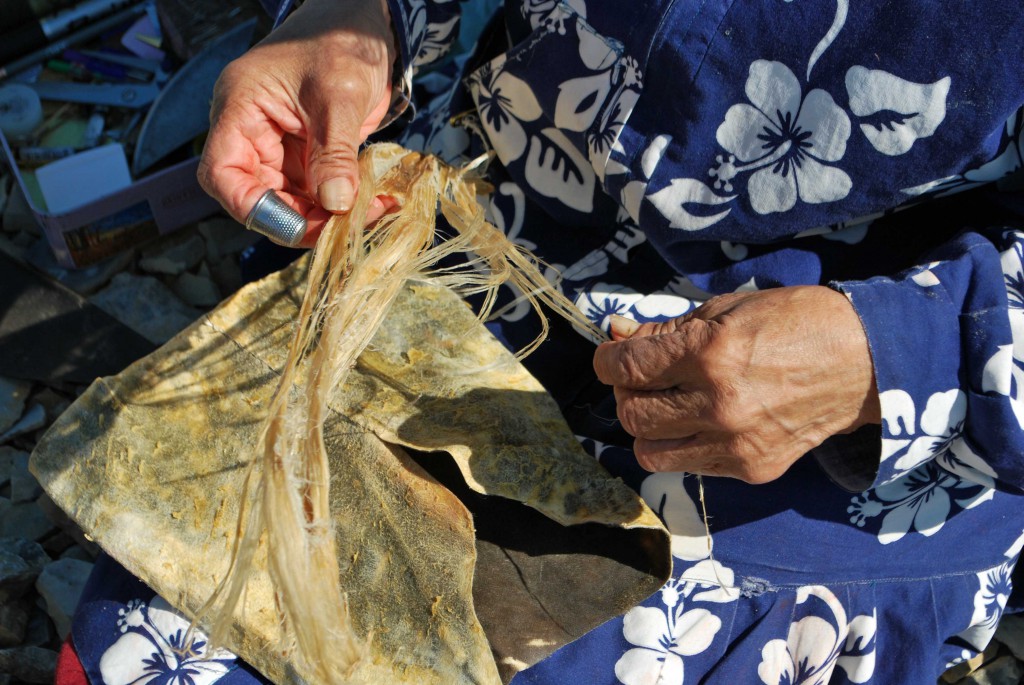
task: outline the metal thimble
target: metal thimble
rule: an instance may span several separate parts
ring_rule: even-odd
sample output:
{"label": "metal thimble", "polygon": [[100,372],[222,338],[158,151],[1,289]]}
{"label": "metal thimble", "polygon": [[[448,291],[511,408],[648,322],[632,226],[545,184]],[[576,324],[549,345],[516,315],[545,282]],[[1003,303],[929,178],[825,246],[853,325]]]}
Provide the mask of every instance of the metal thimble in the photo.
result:
{"label": "metal thimble", "polygon": [[258,200],[246,218],[245,227],[261,234],[280,244],[291,247],[297,247],[305,235],[307,227],[307,221],[300,214],[289,207],[272,189],[266,191]]}

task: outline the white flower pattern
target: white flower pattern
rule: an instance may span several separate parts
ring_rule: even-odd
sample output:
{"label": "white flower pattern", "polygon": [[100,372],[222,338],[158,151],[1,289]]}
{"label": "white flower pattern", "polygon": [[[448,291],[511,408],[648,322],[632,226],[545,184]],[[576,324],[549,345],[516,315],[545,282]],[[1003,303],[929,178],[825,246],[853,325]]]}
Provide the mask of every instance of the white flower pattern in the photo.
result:
{"label": "white flower pattern", "polygon": [[508,164],[520,158],[526,150],[528,139],[521,122],[531,122],[542,116],[541,108],[529,86],[521,79],[503,69],[504,58],[500,58],[478,70],[471,78],[472,90],[482,126],[487,133],[495,151],[503,163]]}
{"label": "white flower pattern", "polygon": [[[904,154],[909,151],[917,140],[933,135],[946,116],[946,101],[952,80],[947,76],[931,84],[920,84],[907,81],[885,71],[870,69],[859,65],[849,68],[845,79],[851,110],[856,116],[865,118],[866,122],[860,124],[861,131],[876,150],[883,154],[891,156]],[[876,121],[866,118],[876,116]]]}
{"label": "white flower pattern", "polygon": [[889,390],[880,394],[883,420],[886,424],[888,434],[895,437],[883,437],[882,461],[895,457],[896,477],[911,471],[929,459],[946,451],[961,436],[966,418],[967,404],[966,396],[959,388],[935,393],[928,398],[925,409],[921,414],[919,424],[915,424],[916,412],[913,400],[907,392],[900,390]]}
{"label": "white flower pattern", "polygon": [[[660,600],[664,608],[643,606],[631,609],[623,619],[623,636],[632,647],[615,664],[615,675],[623,685],[683,685],[685,670],[684,657],[700,654],[709,648],[723,625],[720,618],[704,608],[685,609],[687,601],[729,601],[704,597],[694,591],[710,582],[703,578],[709,571],[697,569],[694,575],[698,580],[686,580],[687,572],[680,578],[670,580],[660,591]],[[731,573],[719,566],[711,572],[732,578]],[[714,562],[700,562],[706,566]]]}
{"label": "white flower pattern", "polygon": [[190,622],[158,596],[148,605],[139,600],[132,601],[123,609],[119,610],[118,626],[121,636],[103,654],[98,663],[105,685],[212,685],[235,667],[235,655],[225,649],[209,650],[207,638],[198,629],[189,634]]}
{"label": "white flower pattern", "polygon": [[599,282],[587,286],[578,296],[575,303],[578,309],[599,327],[607,331],[609,324],[609,316],[614,315],[624,316],[640,322],[661,321],[681,316],[696,307],[691,300],[670,293],[662,292],[643,294],[629,288]]}
{"label": "white flower pattern", "polygon": [[[851,130],[850,119],[826,91],[816,88],[803,97],[798,79],[788,67],[779,62],[759,60],[750,65],[745,91],[749,102],[732,105],[717,132],[717,142],[733,157],[712,171],[719,183],[728,183],[740,172],[754,170],[748,181],[747,191],[752,208],[760,214],[789,211],[800,200],[807,203],[832,202],[846,197],[852,186],[851,178],[838,167],[828,165],[842,159]],[[733,160],[742,162],[738,167]]]}
{"label": "white flower pattern", "polygon": [[941,467],[937,460],[926,462],[914,470],[894,480],[854,497],[847,509],[852,523],[863,528],[869,520],[883,516],[877,535],[879,543],[886,545],[901,541],[912,530],[927,537],[934,535],[942,529],[954,509],[970,509],[990,500],[994,494],[993,488],[967,480]]}
{"label": "white flower pattern", "polygon": [[967,644],[968,648],[963,650],[961,657],[948,664],[947,668],[969,658],[987,647],[995,633],[1013,588],[1012,577],[1013,569],[1024,541],[1024,532],[1005,552],[1006,562],[977,574],[978,589],[974,596],[974,608],[969,626],[956,636]]}
{"label": "white flower pattern", "polygon": [[828,588],[820,586],[808,586],[798,589],[796,603],[804,611],[814,611],[809,605],[824,605],[828,611],[818,610],[793,622],[785,639],[773,639],[764,646],[757,674],[765,685],[825,685],[830,682],[836,666],[842,667],[851,683],[866,683],[872,678],[875,666],[874,640],[877,622],[876,616],[859,615],[847,624],[846,612],[835,596]]}
{"label": "white flower pattern", "polygon": [[1024,429],[1024,338],[1024,247],[1021,242],[1024,238],[1024,233],[1010,231],[1003,237],[1013,239],[1011,248],[1001,253],[1001,264],[1006,291],[1009,323],[1012,344],[1001,346],[985,365],[982,387],[986,392],[995,392],[1007,398],[1020,427]]}
{"label": "white flower pattern", "polygon": [[[874,150],[889,157],[904,154],[943,124],[950,79],[919,85],[882,71],[853,65],[846,73],[848,107],[845,111],[828,91],[810,87],[811,71],[843,30],[849,2],[837,0],[836,20],[809,58],[804,85],[786,63],[761,59],[750,63],[744,90],[747,100],[730,106],[714,135],[721,150],[701,165],[710,181],[688,178],[654,179],[654,173],[673,141],[668,133],[650,138],[638,171],[628,167],[619,136],[639,97],[644,77],[635,58],[619,54],[587,30],[585,1],[524,0],[521,10],[534,30],[579,40],[579,59],[593,73],[558,83],[559,96],[551,112],[544,112],[537,94],[499,58],[476,72],[469,80],[483,130],[503,163],[529,162],[526,189],[588,212],[595,180],[629,176],[615,198],[634,223],[639,223],[644,198],[663,215],[672,229],[703,231],[730,216],[732,203],[745,196],[752,210],[762,216],[787,212],[799,205],[837,202],[849,196],[854,182],[841,166],[853,131],[852,117]],[[922,412],[904,389],[882,393],[885,432],[882,457],[898,470],[891,481],[853,498],[846,511],[852,523],[876,533],[879,544],[891,545],[914,533],[928,537],[938,533],[952,514],[992,500],[994,472],[974,451],[963,434],[967,416],[967,398],[956,388],[928,395]],[[703,654],[726,636],[718,608],[739,598],[733,571],[710,559],[713,543],[680,474],[655,474],[644,478],[640,493],[670,529],[674,559],[690,565],[661,589],[653,606],[635,607],[624,616],[622,635],[630,646],[615,663],[614,674],[623,685],[682,685],[687,658]],[[876,615],[861,614],[848,621],[846,610],[829,588],[808,585],[796,591],[796,610],[789,624],[763,646],[756,676],[766,685],[827,684],[838,667],[855,683],[869,682],[874,675]],[[602,327],[613,312],[644,321],[678,316],[699,304],[699,300],[673,295],[671,288],[648,295],[603,279],[613,258],[626,261],[625,253],[644,239],[641,230],[630,227],[620,245],[607,244],[558,269],[570,284],[591,281],[574,292],[576,305]],[[1024,371],[1024,277],[1019,246],[1003,260],[1015,343],[1001,348],[985,368],[985,390],[1010,397],[1024,428],[1024,398],[1019,395]],[[971,626],[959,636],[976,650],[987,644],[1009,593],[1010,560],[978,575]],[[1014,141],[1000,157],[974,172],[903,191],[913,195],[994,178],[1021,166],[1021,112],[1014,117]],[[517,241],[525,217],[525,194],[515,183],[497,187],[491,217]],[[425,60],[439,55],[448,25],[431,25],[416,55]],[[121,630],[128,636],[149,629],[142,603],[126,610]],[[922,289],[941,285],[935,262],[911,276]],[[739,262],[748,257],[747,245],[720,240],[722,253]],[[858,226],[825,237],[857,243],[867,230]],[[514,307],[501,315],[509,321],[520,317]],[[585,160],[596,176],[579,173]],[[680,275],[677,290],[692,294]],[[453,130],[447,122],[438,120],[436,130]],[[561,131],[582,134],[573,141]],[[436,147],[433,134],[424,141]]]}

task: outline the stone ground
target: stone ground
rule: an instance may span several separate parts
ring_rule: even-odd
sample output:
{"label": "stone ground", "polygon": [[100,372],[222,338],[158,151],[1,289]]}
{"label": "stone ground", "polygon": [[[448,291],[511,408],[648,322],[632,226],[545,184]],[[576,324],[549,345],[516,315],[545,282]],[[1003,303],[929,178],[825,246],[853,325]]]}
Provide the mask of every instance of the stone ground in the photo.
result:
{"label": "stone ground", "polygon": [[[70,619],[98,550],[49,500],[28,469],[29,455],[46,429],[86,387],[68,383],[30,383],[0,376],[0,685],[52,682],[58,650],[70,628]],[[59,267],[19,191],[12,189],[10,177],[0,177],[0,250],[47,273],[156,344],[163,343],[242,284],[238,256],[258,238],[227,217],[215,217],[93,267],[75,272]]]}
{"label": "stone ground", "polygon": [[[69,631],[70,619],[98,549],[51,503],[27,468],[30,453],[45,430],[86,387],[65,383],[31,383],[0,377],[0,685],[52,682],[58,649]],[[238,256],[256,237],[227,217],[215,217],[182,230],[140,250],[127,252],[99,265],[78,272],[59,268],[19,192],[12,190],[10,178],[0,178],[0,249],[54,277],[154,343],[163,343],[241,285]],[[981,655],[948,671],[939,682],[948,685],[1016,685],[1024,680],[1024,616],[1005,617],[991,646]]]}

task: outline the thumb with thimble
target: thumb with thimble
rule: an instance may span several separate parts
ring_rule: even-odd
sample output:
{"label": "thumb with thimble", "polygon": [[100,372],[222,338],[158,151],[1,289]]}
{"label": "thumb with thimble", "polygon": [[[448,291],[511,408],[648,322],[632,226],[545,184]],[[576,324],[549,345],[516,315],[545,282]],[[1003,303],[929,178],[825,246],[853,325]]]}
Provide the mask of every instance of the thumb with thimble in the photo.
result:
{"label": "thumb with thimble", "polygon": [[[359,186],[357,152],[360,144],[379,126],[390,109],[392,92],[391,76],[395,55],[389,12],[384,0],[306,0],[282,25],[244,55],[227,66],[218,79],[211,105],[211,127],[197,173],[201,185],[233,218],[281,244],[296,247],[311,247],[330,216],[350,212]],[[367,219],[376,220],[391,206],[387,199],[374,199]]]}

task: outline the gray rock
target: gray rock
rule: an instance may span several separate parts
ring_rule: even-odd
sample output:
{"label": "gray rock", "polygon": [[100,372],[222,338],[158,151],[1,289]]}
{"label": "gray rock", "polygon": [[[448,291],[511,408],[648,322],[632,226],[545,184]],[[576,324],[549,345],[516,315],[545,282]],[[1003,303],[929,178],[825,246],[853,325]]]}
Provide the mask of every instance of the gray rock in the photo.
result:
{"label": "gray rock", "polygon": [[19,436],[27,434],[39,429],[46,425],[46,412],[42,405],[38,404],[34,404],[19,420],[4,433],[0,437],[0,444],[5,443]]}
{"label": "gray rock", "polygon": [[244,285],[242,276],[241,269],[236,258],[228,257],[212,265],[211,276],[218,286],[221,293],[228,294],[233,293],[239,289]]}
{"label": "gray rock", "polygon": [[0,485],[4,485],[10,481],[11,476],[14,466],[14,456],[25,452],[7,446],[0,446]]}
{"label": "gray rock", "polygon": [[43,271],[67,287],[84,296],[92,294],[108,283],[116,274],[124,270],[133,262],[135,252],[131,250],[122,251],[102,261],[80,269],[67,269],[58,264],[48,243],[41,239],[34,244],[26,253],[25,260],[37,268]]}
{"label": "gray rock", "polygon": [[17,536],[32,540],[39,540],[53,532],[57,528],[52,521],[35,502],[23,502],[12,504],[9,510],[0,517],[0,535],[10,537]]}
{"label": "gray rock", "polygon": [[193,234],[183,238],[179,235],[170,242],[162,243],[152,250],[146,252],[139,262],[139,266],[142,270],[152,273],[171,275],[179,275],[195,267],[206,255],[206,246],[201,236]]}
{"label": "gray rock", "polygon": [[[65,536],[69,537],[74,543],[83,548],[94,558],[99,555],[101,550],[97,544],[83,532],[77,524],[45,494],[36,501],[39,507],[60,530],[60,534],[48,537],[43,547],[47,550],[51,557],[56,557],[68,547]],[[59,548],[59,552],[55,552],[49,548],[51,541]],[[53,538],[62,538],[57,540]]]}
{"label": "gray rock", "polygon": [[41,404],[44,408],[48,417],[53,418],[60,416],[70,405],[71,400],[50,388],[47,387],[34,395],[32,399],[33,403]]}
{"label": "gray rock", "polygon": [[1024,660],[1024,616],[1006,614],[1002,617],[997,630],[995,634],[994,639],[1006,646],[1015,657],[1020,660]]}
{"label": "gray rock", "polygon": [[176,295],[189,305],[204,308],[214,307],[222,299],[216,284],[208,277],[185,272],[178,276],[174,284],[174,291]]}
{"label": "gray rock", "polygon": [[60,556],[61,559],[74,559],[91,563],[93,562],[94,558],[85,548],[77,545],[70,546]]}
{"label": "gray rock", "polygon": [[31,613],[31,603],[21,600],[11,600],[4,602],[0,602],[0,647],[12,647],[22,644],[25,637],[28,623]]}
{"label": "gray rock", "polygon": [[48,536],[39,542],[48,555],[53,559],[59,558],[69,549],[75,546],[75,541],[67,532],[62,529],[62,524],[60,518],[54,518],[44,507],[40,507],[54,523],[59,530],[53,534]]}
{"label": "gray rock", "polygon": [[1006,655],[986,663],[980,668],[973,672],[962,681],[962,685],[1018,685],[1024,672],[1020,663],[1012,656]]}
{"label": "gray rock", "polygon": [[75,559],[62,559],[49,564],[37,578],[35,585],[37,591],[46,602],[48,614],[53,621],[59,636],[63,639],[70,632],[72,616],[87,580],[93,568],[93,564]]}
{"label": "gray rock", "polygon": [[38,647],[19,647],[0,650],[0,673],[9,674],[13,679],[32,684],[44,684],[53,683],[56,667],[58,652]]}
{"label": "gray rock", "polygon": [[38,543],[22,537],[14,536],[0,537],[0,550],[4,550],[16,554],[24,560],[33,568],[40,572],[51,561],[49,557]]}
{"label": "gray rock", "polygon": [[0,601],[6,601],[20,596],[35,580],[45,567],[51,560],[39,544],[23,538],[5,537],[0,539]]}
{"label": "gray rock", "polygon": [[19,597],[32,582],[34,575],[30,566],[27,562],[17,555],[4,550],[0,550],[0,596],[6,599]]}
{"label": "gray rock", "polygon": [[25,452],[18,452],[13,457],[13,466],[11,472],[11,500],[15,503],[34,501],[42,494],[42,487],[28,469],[29,454]]}
{"label": "gray rock", "polygon": [[206,220],[199,223],[198,230],[205,240],[208,260],[213,263],[218,262],[227,255],[239,253],[259,240],[260,235],[254,232],[246,230],[242,225],[228,217],[218,216]]}
{"label": "gray rock", "polygon": [[26,401],[31,389],[31,384],[23,381],[0,377],[0,433],[6,431],[18,421],[24,410]]}
{"label": "gray rock", "polygon": [[56,636],[52,621],[44,609],[40,608],[34,608],[29,619],[23,643],[24,646],[46,647],[58,642]]}
{"label": "gray rock", "polygon": [[121,273],[116,276],[108,287],[89,298],[92,303],[156,344],[162,344],[186,327],[198,316],[197,312],[183,303],[165,286],[154,278]]}

